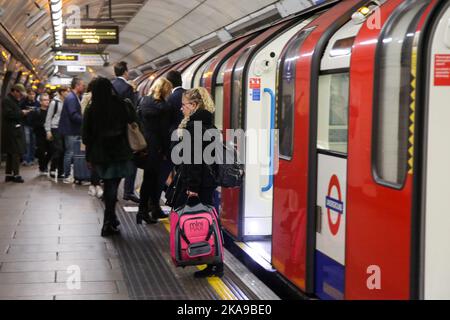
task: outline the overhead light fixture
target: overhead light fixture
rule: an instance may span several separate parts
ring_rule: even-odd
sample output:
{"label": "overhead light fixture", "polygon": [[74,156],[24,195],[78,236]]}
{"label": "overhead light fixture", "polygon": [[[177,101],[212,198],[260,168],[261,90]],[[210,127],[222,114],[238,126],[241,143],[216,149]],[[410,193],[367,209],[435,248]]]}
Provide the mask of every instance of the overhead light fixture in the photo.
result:
{"label": "overhead light fixture", "polygon": [[63,43],[63,17],[62,0],[49,0],[50,6],[51,16],[53,28],[55,44],[55,47],[61,47]]}
{"label": "overhead light fixture", "polygon": [[47,55],[52,52],[52,48],[50,47],[48,48],[44,51],[42,53],[39,57],[39,59],[42,59]]}
{"label": "overhead light fixture", "polygon": [[39,38],[35,44],[36,47],[40,46],[42,44],[46,41],[51,37],[51,34],[49,33],[44,34],[41,38]]}

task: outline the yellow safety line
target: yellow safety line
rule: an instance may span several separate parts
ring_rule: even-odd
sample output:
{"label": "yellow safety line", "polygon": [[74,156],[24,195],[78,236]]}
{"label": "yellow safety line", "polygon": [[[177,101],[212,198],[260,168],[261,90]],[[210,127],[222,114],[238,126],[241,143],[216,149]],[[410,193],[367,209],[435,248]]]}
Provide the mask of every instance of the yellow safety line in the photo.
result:
{"label": "yellow safety line", "polygon": [[[216,292],[222,300],[238,300],[238,299],[233,293],[219,277],[207,277],[207,281]],[[160,220],[164,225],[164,226],[169,233],[170,233],[170,223],[168,219],[162,219]],[[196,267],[200,270],[204,269],[207,265],[202,265]]]}

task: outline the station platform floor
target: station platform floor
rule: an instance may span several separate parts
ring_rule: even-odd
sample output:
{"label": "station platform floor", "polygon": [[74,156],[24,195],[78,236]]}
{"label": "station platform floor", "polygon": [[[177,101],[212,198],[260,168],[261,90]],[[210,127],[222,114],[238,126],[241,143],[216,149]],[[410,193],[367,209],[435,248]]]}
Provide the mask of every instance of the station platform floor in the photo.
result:
{"label": "station platform floor", "polygon": [[2,169],[0,184],[0,300],[206,300],[277,300],[275,293],[257,278],[238,260],[229,252],[225,251],[225,274],[223,278],[195,279],[192,275],[198,267],[175,268],[170,260],[168,222],[163,220],[155,225],[135,225],[136,204],[119,200],[117,212],[121,225],[121,235],[107,238],[100,237],[103,215],[103,202],[87,195],[88,186],[68,185],[43,177],[37,177],[37,167],[25,167],[21,173],[25,180],[24,184],[5,183]]}

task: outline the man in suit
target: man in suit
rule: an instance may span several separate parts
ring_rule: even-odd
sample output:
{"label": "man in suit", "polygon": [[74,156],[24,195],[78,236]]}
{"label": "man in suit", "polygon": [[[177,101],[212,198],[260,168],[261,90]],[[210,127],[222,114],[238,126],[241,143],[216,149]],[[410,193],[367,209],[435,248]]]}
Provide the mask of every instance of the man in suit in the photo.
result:
{"label": "man in suit", "polygon": [[[137,102],[137,95],[134,88],[128,83],[128,79],[129,79],[127,63],[123,61],[114,64],[114,70],[116,77],[116,79],[112,81],[113,88],[118,96],[123,99],[128,99],[132,101],[135,106]],[[139,198],[135,192],[135,185],[137,170],[136,166],[132,175],[125,178],[124,186],[123,199],[127,201],[131,201],[137,203],[141,202]]]}
{"label": "man in suit", "polygon": [[[183,95],[186,91],[182,86],[182,76],[180,72],[175,70],[171,70],[165,75],[166,79],[172,83],[173,88],[172,93],[167,100],[167,102],[170,108],[171,112],[170,128],[169,137],[171,137],[172,133],[177,130],[177,129],[184,117],[184,116],[181,110],[182,106],[182,99]],[[162,163],[160,170],[161,174],[160,179],[161,192],[166,189],[166,182],[174,166],[170,158],[170,153]]]}
{"label": "man in suit", "polygon": [[64,163],[64,174],[65,178],[62,182],[67,183],[73,183],[73,178],[70,176],[71,172],[71,165],[73,161],[74,153],[74,145],[77,140],[80,140],[82,120],[81,105],[81,96],[83,95],[85,88],[85,84],[83,80],[75,77],[72,81],[71,86],[72,91],[69,94],[64,101],[58,128],[59,134],[61,134],[63,138],[65,146]]}

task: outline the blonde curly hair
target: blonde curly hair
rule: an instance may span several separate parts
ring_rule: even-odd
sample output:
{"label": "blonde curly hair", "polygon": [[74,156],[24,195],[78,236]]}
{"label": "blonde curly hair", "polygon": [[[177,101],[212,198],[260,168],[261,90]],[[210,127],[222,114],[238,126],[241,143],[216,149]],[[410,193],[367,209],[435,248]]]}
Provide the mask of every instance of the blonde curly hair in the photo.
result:
{"label": "blonde curly hair", "polygon": [[[198,110],[205,110],[211,113],[215,113],[215,105],[213,100],[210,94],[206,88],[202,87],[198,87],[193,89],[187,90],[183,95],[189,102],[198,104],[197,107],[192,111],[191,115],[195,113]],[[179,125],[179,129],[184,129],[189,121],[190,119],[190,115],[186,115]]]}
{"label": "blonde curly hair", "polygon": [[152,96],[155,100],[166,100],[170,95],[173,88],[173,87],[170,81],[163,77],[160,77],[153,83],[149,91],[148,96]]}

